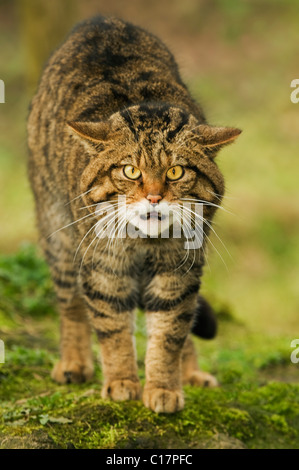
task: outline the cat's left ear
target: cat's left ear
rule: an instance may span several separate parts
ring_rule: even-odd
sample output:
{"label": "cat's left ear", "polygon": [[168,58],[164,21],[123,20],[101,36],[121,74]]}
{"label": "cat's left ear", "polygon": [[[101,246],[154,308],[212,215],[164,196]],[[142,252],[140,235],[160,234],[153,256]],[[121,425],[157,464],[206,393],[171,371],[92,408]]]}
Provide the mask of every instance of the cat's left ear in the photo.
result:
{"label": "cat's left ear", "polygon": [[238,128],[226,127],[216,127],[202,124],[204,125],[199,125],[196,132],[199,136],[199,141],[200,145],[204,147],[205,151],[211,156],[214,157],[218,151],[224,146],[234,142],[236,138],[240,135],[242,131]]}
{"label": "cat's left ear", "polygon": [[112,131],[110,123],[106,122],[77,122],[73,121],[67,123],[70,128],[80,137],[87,140],[98,144],[106,142],[112,139]]}

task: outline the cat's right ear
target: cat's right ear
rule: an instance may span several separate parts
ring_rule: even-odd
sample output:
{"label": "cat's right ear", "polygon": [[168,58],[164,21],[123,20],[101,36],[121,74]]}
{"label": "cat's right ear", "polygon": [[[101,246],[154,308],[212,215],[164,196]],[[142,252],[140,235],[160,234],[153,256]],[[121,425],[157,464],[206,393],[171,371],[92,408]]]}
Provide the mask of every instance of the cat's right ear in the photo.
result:
{"label": "cat's right ear", "polygon": [[80,137],[86,140],[93,142],[97,144],[103,143],[108,141],[112,138],[112,134],[111,127],[110,123],[101,121],[99,122],[78,122],[72,121],[67,123],[70,128]]}

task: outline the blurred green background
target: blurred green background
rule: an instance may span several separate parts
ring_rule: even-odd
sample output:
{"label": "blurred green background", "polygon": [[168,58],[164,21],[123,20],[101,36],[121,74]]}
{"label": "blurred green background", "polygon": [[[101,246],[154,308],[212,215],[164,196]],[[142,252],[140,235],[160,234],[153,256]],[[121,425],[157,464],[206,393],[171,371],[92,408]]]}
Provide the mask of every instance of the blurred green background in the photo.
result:
{"label": "blurred green background", "polygon": [[202,288],[218,308],[227,311],[253,331],[259,331],[269,339],[273,336],[283,337],[288,341],[299,336],[298,316],[299,304],[299,240],[298,169],[299,106],[290,101],[290,82],[299,76],[298,49],[299,2],[295,0],[239,0],[157,0],[111,1],[77,0],[54,1],[38,0],[2,0],[0,8],[0,77],[5,83],[6,103],[0,105],[0,249],[2,253],[16,252],[24,241],[37,242],[33,202],[26,174],[27,147],[26,142],[26,119],[30,100],[33,95],[44,63],[53,49],[58,46],[73,24],[96,13],[120,16],[157,34],[172,50],[179,64],[183,78],[194,96],[202,105],[211,124],[239,126],[243,131],[237,142],[220,153],[218,162],[225,176],[227,191],[223,206],[229,212],[219,211],[214,228],[222,241],[213,237]]}

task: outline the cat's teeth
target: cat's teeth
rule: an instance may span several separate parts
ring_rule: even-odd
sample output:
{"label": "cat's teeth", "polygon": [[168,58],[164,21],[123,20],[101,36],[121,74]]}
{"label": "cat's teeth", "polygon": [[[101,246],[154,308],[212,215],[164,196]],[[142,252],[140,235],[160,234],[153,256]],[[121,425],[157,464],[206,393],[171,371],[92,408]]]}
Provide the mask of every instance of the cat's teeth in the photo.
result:
{"label": "cat's teeth", "polygon": [[160,221],[164,220],[166,216],[160,213],[155,211],[152,211],[145,214],[141,214],[140,217],[141,219],[145,221],[148,220],[156,220]]}

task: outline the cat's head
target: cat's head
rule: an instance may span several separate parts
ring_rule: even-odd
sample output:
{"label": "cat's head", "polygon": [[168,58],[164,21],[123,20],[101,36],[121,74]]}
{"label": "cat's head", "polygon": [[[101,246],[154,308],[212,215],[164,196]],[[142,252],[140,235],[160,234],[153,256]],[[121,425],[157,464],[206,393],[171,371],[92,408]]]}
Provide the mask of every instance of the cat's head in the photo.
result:
{"label": "cat's head", "polygon": [[94,208],[98,202],[99,218],[101,203],[107,202],[116,203],[118,196],[125,197],[126,216],[120,211],[118,215],[147,236],[151,225],[151,234],[163,233],[173,222],[173,218],[179,217],[182,207],[194,203],[203,204],[203,218],[210,220],[221,200],[224,190],[224,183],[222,175],[214,159],[220,148],[234,141],[241,131],[231,127],[214,127],[198,122],[196,118],[180,108],[164,105],[157,105],[153,103],[130,107],[114,114],[105,122],[70,122],[71,131],[78,137],[91,157],[81,179],[81,188],[87,206]]}

